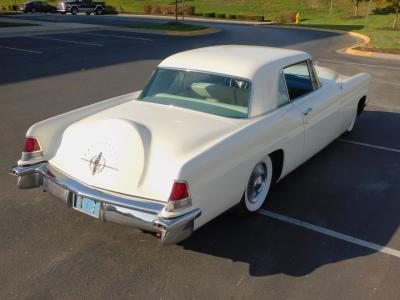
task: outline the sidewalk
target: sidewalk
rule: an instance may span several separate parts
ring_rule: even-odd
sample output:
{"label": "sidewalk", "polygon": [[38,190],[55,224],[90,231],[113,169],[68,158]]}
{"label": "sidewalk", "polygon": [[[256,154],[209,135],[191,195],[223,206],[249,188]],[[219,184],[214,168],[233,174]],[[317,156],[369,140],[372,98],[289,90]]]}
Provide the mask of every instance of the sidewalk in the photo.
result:
{"label": "sidewalk", "polygon": [[14,23],[18,23],[37,24],[37,26],[28,26],[8,27],[0,28],[0,37],[11,37],[29,35],[36,35],[56,33],[86,31],[103,29],[107,26],[100,25],[96,25],[76,23],[66,23],[62,22],[58,23],[54,22],[48,22],[28,20],[20,19],[16,19],[4,17],[0,17],[0,22]]}

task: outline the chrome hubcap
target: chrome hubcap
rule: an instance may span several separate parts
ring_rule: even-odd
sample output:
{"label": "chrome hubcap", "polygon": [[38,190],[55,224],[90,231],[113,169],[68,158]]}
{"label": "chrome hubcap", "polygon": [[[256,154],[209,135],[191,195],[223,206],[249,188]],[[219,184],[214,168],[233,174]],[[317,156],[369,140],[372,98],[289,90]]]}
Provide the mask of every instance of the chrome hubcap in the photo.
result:
{"label": "chrome hubcap", "polygon": [[267,170],[264,164],[259,163],[254,169],[252,173],[248,184],[247,191],[247,196],[248,200],[252,203],[254,203],[258,202],[260,197],[259,196],[263,194],[266,189]]}

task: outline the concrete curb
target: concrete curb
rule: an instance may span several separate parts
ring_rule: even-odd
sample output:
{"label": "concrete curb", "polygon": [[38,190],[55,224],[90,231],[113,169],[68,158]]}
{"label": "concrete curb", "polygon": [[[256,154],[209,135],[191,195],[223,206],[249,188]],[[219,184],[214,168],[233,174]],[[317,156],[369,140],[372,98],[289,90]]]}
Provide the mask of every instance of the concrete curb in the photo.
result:
{"label": "concrete curb", "polygon": [[110,26],[104,26],[102,29],[117,31],[125,32],[129,32],[144,33],[161,35],[182,36],[197,36],[213,34],[221,31],[222,30],[214,27],[210,27],[202,30],[190,31],[189,32],[162,30],[149,29],[135,28],[112,26],[108,25]]}
{"label": "concrete curb", "polygon": [[214,27],[210,27],[205,29],[199,30],[185,32],[183,31],[166,31],[167,36],[168,35],[181,36],[196,36],[207,35],[219,32],[222,30]]}
{"label": "concrete curb", "polygon": [[367,45],[370,41],[369,37],[363,34],[352,32],[348,32],[347,34],[353,37],[355,37],[363,41],[361,43],[359,42],[347,48],[337,50],[338,53],[344,53],[352,55],[367,57],[371,57],[373,56],[373,52],[368,51],[364,51],[355,49],[355,48]]}

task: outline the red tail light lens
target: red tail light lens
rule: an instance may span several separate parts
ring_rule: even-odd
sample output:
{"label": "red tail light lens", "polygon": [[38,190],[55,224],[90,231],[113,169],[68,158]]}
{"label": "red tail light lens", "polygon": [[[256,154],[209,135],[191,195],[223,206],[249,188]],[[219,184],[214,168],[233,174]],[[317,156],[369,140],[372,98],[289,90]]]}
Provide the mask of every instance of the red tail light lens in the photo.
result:
{"label": "red tail light lens", "polygon": [[23,150],[23,152],[31,152],[40,151],[41,149],[39,142],[37,138],[27,137],[26,136],[24,145]]}
{"label": "red tail light lens", "polygon": [[170,200],[173,201],[178,201],[189,197],[188,185],[184,182],[179,182],[175,181],[172,188],[170,196]]}

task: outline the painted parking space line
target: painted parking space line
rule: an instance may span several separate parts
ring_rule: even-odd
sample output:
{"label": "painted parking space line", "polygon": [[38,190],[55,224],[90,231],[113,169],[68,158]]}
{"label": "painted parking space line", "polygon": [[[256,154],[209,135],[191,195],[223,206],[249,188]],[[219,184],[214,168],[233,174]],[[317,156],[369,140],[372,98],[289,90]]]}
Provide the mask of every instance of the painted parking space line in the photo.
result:
{"label": "painted parking space line", "polygon": [[0,48],[3,48],[11,50],[26,52],[30,53],[39,54],[43,54],[43,52],[30,50],[19,48],[10,47],[4,46],[0,46]]}
{"label": "painted parking space line", "polygon": [[397,153],[400,153],[400,149],[398,149],[387,147],[374,145],[366,143],[354,141],[349,140],[345,139],[338,139],[338,141],[346,143],[354,144],[357,145],[372,148],[382,150],[389,151]]}
{"label": "painted parking space line", "polygon": [[77,34],[89,35],[96,36],[111,37],[127,39],[138,40],[149,41],[153,41],[152,39],[144,38],[134,37],[123,35],[119,35],[105,34],[95,33],[81,32],[79,33],[74,33]]}
{"label": "painted parking space line", "polygon": [[35,36],[26,36],[26,37],[34,39],[50,40],[53,41],[65,42],[70,43],[83,45],[94,46],[98,46],[100,47],[104,45],[99,44],[83,42],[73,41],[74,40],[69,40],[54,38],[43,37]]}
{"label": "painted parking space line", "polygon": [[383,65],[369,64],[352,62],[335,60],[323,59],[317,59],[317,62],[324,62],[338,64],[357,65],[371,67],[387,69],[395,70],[400,71],[400,67],[389,66]]}
{"label": "painted parking space line", "polygon": [[265,216],[284,222],[304,228],[344,241],[376,251],[399,258],[400,258],[400,251],[398,250],[387,247],[356,238],[342,233],[338,232],[322,227],[306,222],[293,218],[270,211],[262,209],[258,211],[261,215]]}

